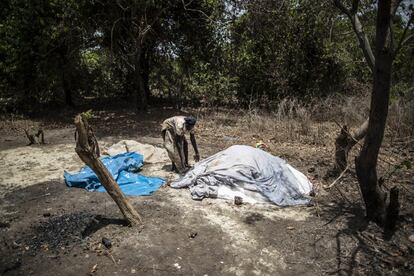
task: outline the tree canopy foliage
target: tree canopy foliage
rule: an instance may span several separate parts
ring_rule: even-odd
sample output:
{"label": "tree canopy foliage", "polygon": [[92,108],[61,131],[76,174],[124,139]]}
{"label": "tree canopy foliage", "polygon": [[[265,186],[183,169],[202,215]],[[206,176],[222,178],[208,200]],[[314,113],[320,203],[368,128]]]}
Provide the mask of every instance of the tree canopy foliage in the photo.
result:
{"label": "tree canopy foliage", "polygon": [[[2,103],[11,102],[8,106],[15,108],[30,103],[57,103],[71,105],[80,103],[83,99],[114,97],[132,100],[137,109],[144,109],[153,98],[188,104],[248,106],[252,104],[269,108],[282,97],[299,97],[305,99],[315,96],[354,92],[356,84],[370,83],[372,77],[348,20],[334,5],[333,1],[225,0],[176,1],[172,0],[77,0],[3,0],[0,5],[0,96]],[[400,9],[393,21],[393,30],[397,46],[403,41],[394,62],[393,82],[394,86],[393,95],[407,93],[413,85],[412,72],[414,72],[413,27],[405,27],[412,22],[412,5],[403,1]],[[360,17],[369,40],[374,41],[376,5],[369,1],[362,1]]]}

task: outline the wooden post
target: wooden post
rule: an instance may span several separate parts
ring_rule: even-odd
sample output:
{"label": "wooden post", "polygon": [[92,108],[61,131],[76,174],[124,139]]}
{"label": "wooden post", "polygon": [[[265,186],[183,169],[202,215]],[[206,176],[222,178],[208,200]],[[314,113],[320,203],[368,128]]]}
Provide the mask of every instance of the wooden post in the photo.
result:
{"label": "wooden post", "polygon": [[117,204],[128,223],[132,226],[142,225],[142,221],[141,217],[121,191],[118,185],[110,173],[99,158],[99,147],[95,136],[85,117],[80,114],[75,117],[75,122],[77,136],[76,143],[76,152],[83,162],[93,170],[108,193]]}

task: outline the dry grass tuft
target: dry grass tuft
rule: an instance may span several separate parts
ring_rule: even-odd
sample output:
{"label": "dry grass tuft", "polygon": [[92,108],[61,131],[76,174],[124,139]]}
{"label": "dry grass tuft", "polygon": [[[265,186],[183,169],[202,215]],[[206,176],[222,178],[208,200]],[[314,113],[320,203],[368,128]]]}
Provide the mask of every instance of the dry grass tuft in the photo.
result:
{"label": "dry grass tuft", "polygon": [[[321,145],[332,144],[339,130],[334,121],[346,125],[352,129],[358,127],[368,115],[369,105],[369,96],[339,96],[316,100],[307,106],[295,99],[287,98],[280,101],[270,113],[253,107],[246,110],[217,109],[213,111],[208,109],[199,113],[200,121],[218,137],[225,137],[229,144],[239,142],[251,144],[260,140],[276,142],[288,142]],[[387,130],[387,137],[410,137],[414,136],[414,101],[401,100],[393,102],[390,108]]]}
{"label": "dry grass tuft", "polygon": [[236,111],[232,110],[205,110],[197,115],[202,119],[203,128],[214,133],[211,133],[217,137],[224,137],[228,143],[234,142],[252,144],[261,140],[265,142],[298,142],[308,144],[326,144],[329,139],[331,131],[327,130],[334,125],[329,122],[315,122],[312,118],[311,109],[301,103],[295,99],[282,99],[273,112],[267,112],[254,108]]}
{"label": "dry grass tuft", "polygon": [[387,120],[387,132],[389,136],[393,139],[403,138],[410,137],[414,136],[414,95],[411,99],[406,99],[402,98],[392,102],[389,108],[389,112]]}

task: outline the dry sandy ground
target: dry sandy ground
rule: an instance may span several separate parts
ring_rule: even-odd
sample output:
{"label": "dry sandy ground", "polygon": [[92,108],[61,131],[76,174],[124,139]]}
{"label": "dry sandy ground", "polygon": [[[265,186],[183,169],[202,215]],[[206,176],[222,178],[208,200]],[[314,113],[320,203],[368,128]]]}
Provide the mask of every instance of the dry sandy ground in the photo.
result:
{"label": "dry sandy ground", "polygon": [[[66,141],[64,139],[73,135],[74,129],[69,128],[62,131],[58,134],[53,134],[62,136],[61,143],[57,143],[42,145],[24,146],[26,145],[11,148],[0,151],[0,169],[3,173],[0,176],[0,196],[4,196],[8,192],[20,189],[46,181],[56,181],[63,182],[63,171],[76,172],[85,165],[79,158],[74,149],[74,141]],[[150,175],[166,177],[170,178],[176,176],[162,168],[169,163],[159,163],[149,165],[144,168],[146,173]],[[113,145],[114,139],[110,137],[100,142],[100,146],[103,151]],[[158,138],[154,138],[148,137],[143,139],[151,141],[155,144],[162,141]]]}
{"label": "dry sandy ground", "polygon": [[[202,267],[198,268],[199,264],[195,263],[191,264],[191,256],[186,248],[186,243],[174,245],[172,254],[177,256],[169,256],[171,261],[154,260],[145,267],[155,273],[161,269],[169,272],[184,273],[193,273],[203,275],[210,273],[226,273],[238,275],[250,274],[261,275],[265,273],[275,273],[289,269],[285,258],[278,248],[278,244],[264,243],[254,232],[251,225],[259,221],[273,221],[284,220],[292,223],[303,222],[311,215],[307,208],[291,208],[281,209],[268,204],[252,206],[235,207],[233,203],[220,200],[205,200],[201,202],[192,201],[188,190],[176,190],[166,187],[157,193],[157,200],[148,198],[134,198],[130,200],[143,204],[156,203],[159,213],[163,210],[171,211],[173,201],[175,211],[178,216],[177,223],[182,226],[182,221],[188,230],[180,235],[187,236],[195,232],[194,243],[195,247],[200,236],[205,235],[211,239],[220,236],[219,240],[211,243],[215,245],[212,249],[200,244],[200,251],[206,250],[205,255],[210,251],[220,250],[231,256],[233,260],[225,260],[225,256],[221,256],[216,260],[212,268]],[[36,206],[39,200],[56,197],[58,201],[61,193],[76,196],[81,196],[77,200],[81,206],[85,204],[83,197],[87,197],[86,203],[90,202],[91,198],[98,197],[102,199],[103,195],[65,188],[63,181],[63,170],[74,171],[80,169],[83,165],[74,151],[74,147],[73,143],[51,144],[40,146],[21,146],[1,151],[1,157],[0,170],[4,172],[1,177],[0,182],[1,195],[9,194],[5,199],[10,205],[2,205],[2,216],[8,217],[16,215],[20,218],[20,211],[12,211],[15,204],[10,200],[10,194],[17,195],[22,190],[29,194],[24,195],[24,204],[28,200],[37,213],[50,213],[52,217],[58,216],[59,212],[52,202],[48,201],[51,206],[44,209]],[[123,247],[131,247],[128,252],[141,252],[143,247],[151,250],[158,245],[160,252],[165,250],[162,240],[162,236],[154,237],[152,228],[148,225],[141,233],[137,233],[130,229],[118,246]],[[168,162],[145,166],[142,173],[146,175],[163,176],[170,180],[178,176],[168,171]],[[39,186],[39,182],[44,190],[38,199],[27,192],[32,190],[32,186]],[[104,198],[105,208],[110,208],[112,212],[116,214],[113,204],[108,198]],[[155,145],[158,138],[147,137],[141,140],[153,141]],[[155,231],[163,231],[169,226],[159,225]],[[135,266],[131,264],[131,271],[143,269],[139,265]],[[247,214],[251,214],[245,218],[252,221],[247,223],[239,223]],[[46,272],[32,267],[34,273],[42,273]],[[111,144],[105,140],[100,144],[104,147]],[[206,227],[215,228],[213,236]],[[31,251],[30,245],[24,245],[26,251]],[[114,249],[111,254],[116,257],[118,249]],[[188,260],[182,260],[181,251]],[[170,227],[176,227],[172,221]],[[100,269],[98,275],[105,272]],[[66,136],[64,131],[60,135]],[[42,250],[37,247],[33,250]],[[49,246],[42,244],[43,248]],[[68,132],[74,131],[68,128]],[[24,273],[29,272],[23,269]]]}
{"label": "dry sandy ground", "polygon": [[[74,151],[73,130],[71,126],[49,127],[47,145],[26,147],[24,138],[13,135],[6,135],[0,147],[0,260],[0,275],[226,275],[346,275],[351,274],[408,275],[414,268],[414,246],[407,238],[413,233],[413,216],[410,208],[405,208],[397,231],[390,241],[385,240],[380,229],[374,224],[365,222],[354,180],[351,175],[340,182],[342,196],[337,190],[327,191],[321,189],[323,172],[330,166],[332,148],[324,145],[303,144],[298,141],[287,141],[269,142],[270,148],[309,176],[317,187],[317,204],[312,207],[280,208],[270,205],[248,205],[236,206],[231,202],[211,199],[200,201],[193,201],[188,190],[175,190],[165,186],[151,196],[129,198],[143,217],[145,227],[140,231],[123,225],[122,215],[108,195],[74,188],[67,188],[62,180],[64,170],[74,171],[83,166]],[[133,139],[154,145],[160,145],[162,140],[149,131],[158,125],[159,121],[137,120],[138,128],[149,130],[141,136],[124,129],[111,129],[111,120],[107,124],[98,126],[96,131],[101,145],[108,146],[122,139]],[[205,156],[212,154],[235,142],[229,139],[235,135],[230,128],[228,136],[219,136],[215,131],[213,140],[206,132],[199,135],[201,151]],[[168,171],[168,164],[144,166],[143,175],[161,175],[170,179],[176,176]],[[403,194],[403,207],[412,206],[412,196]],[[241,138],[236,142],[250,144],[256,133]],[[112,240],[112,248],[106,248],[101,242],[103,237]],[[208,125],[200,125],[204,128],[213,127]]]}

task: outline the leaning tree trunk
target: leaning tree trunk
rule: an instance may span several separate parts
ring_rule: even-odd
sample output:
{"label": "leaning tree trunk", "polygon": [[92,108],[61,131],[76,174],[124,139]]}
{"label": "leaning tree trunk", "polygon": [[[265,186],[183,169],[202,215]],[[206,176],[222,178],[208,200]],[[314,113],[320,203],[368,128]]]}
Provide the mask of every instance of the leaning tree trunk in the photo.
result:
{"label": "leaning tree trunk", "polygon": [[108,193],[116,203],[127,221],[132,226],[141,225],[142,221],[140,216],[122,192],[114,179],[107,169],[103,164],[99,158],[99,147],[94,134],[86,119],[81,115],[77,115],[75,118],[75,123],[78,139],[77,137],[76,151],[82,161],[92,169],[98,177]]}
{"label": "leaning tree trunk", "polygon": [[394,188],[388,210],[387,209],[387,194],[384,190],[381,181],[378,180],[376,167],[380,147],[383,139],[388,109],[389,98],[392,67],[392,55],[390,26],[391,22],[391,0],[379,0],[376,27],[376,38],[374,76],[371,100],[369,120],[367,132],[362,149],[359,155],[355,160],[357,174],[366,208],[366,212],[367,218],[376,222],[380,225],[385,226],[387,218],[387,213],[389,214],[388,221],[393,221],[398,214],[398,192]]}

